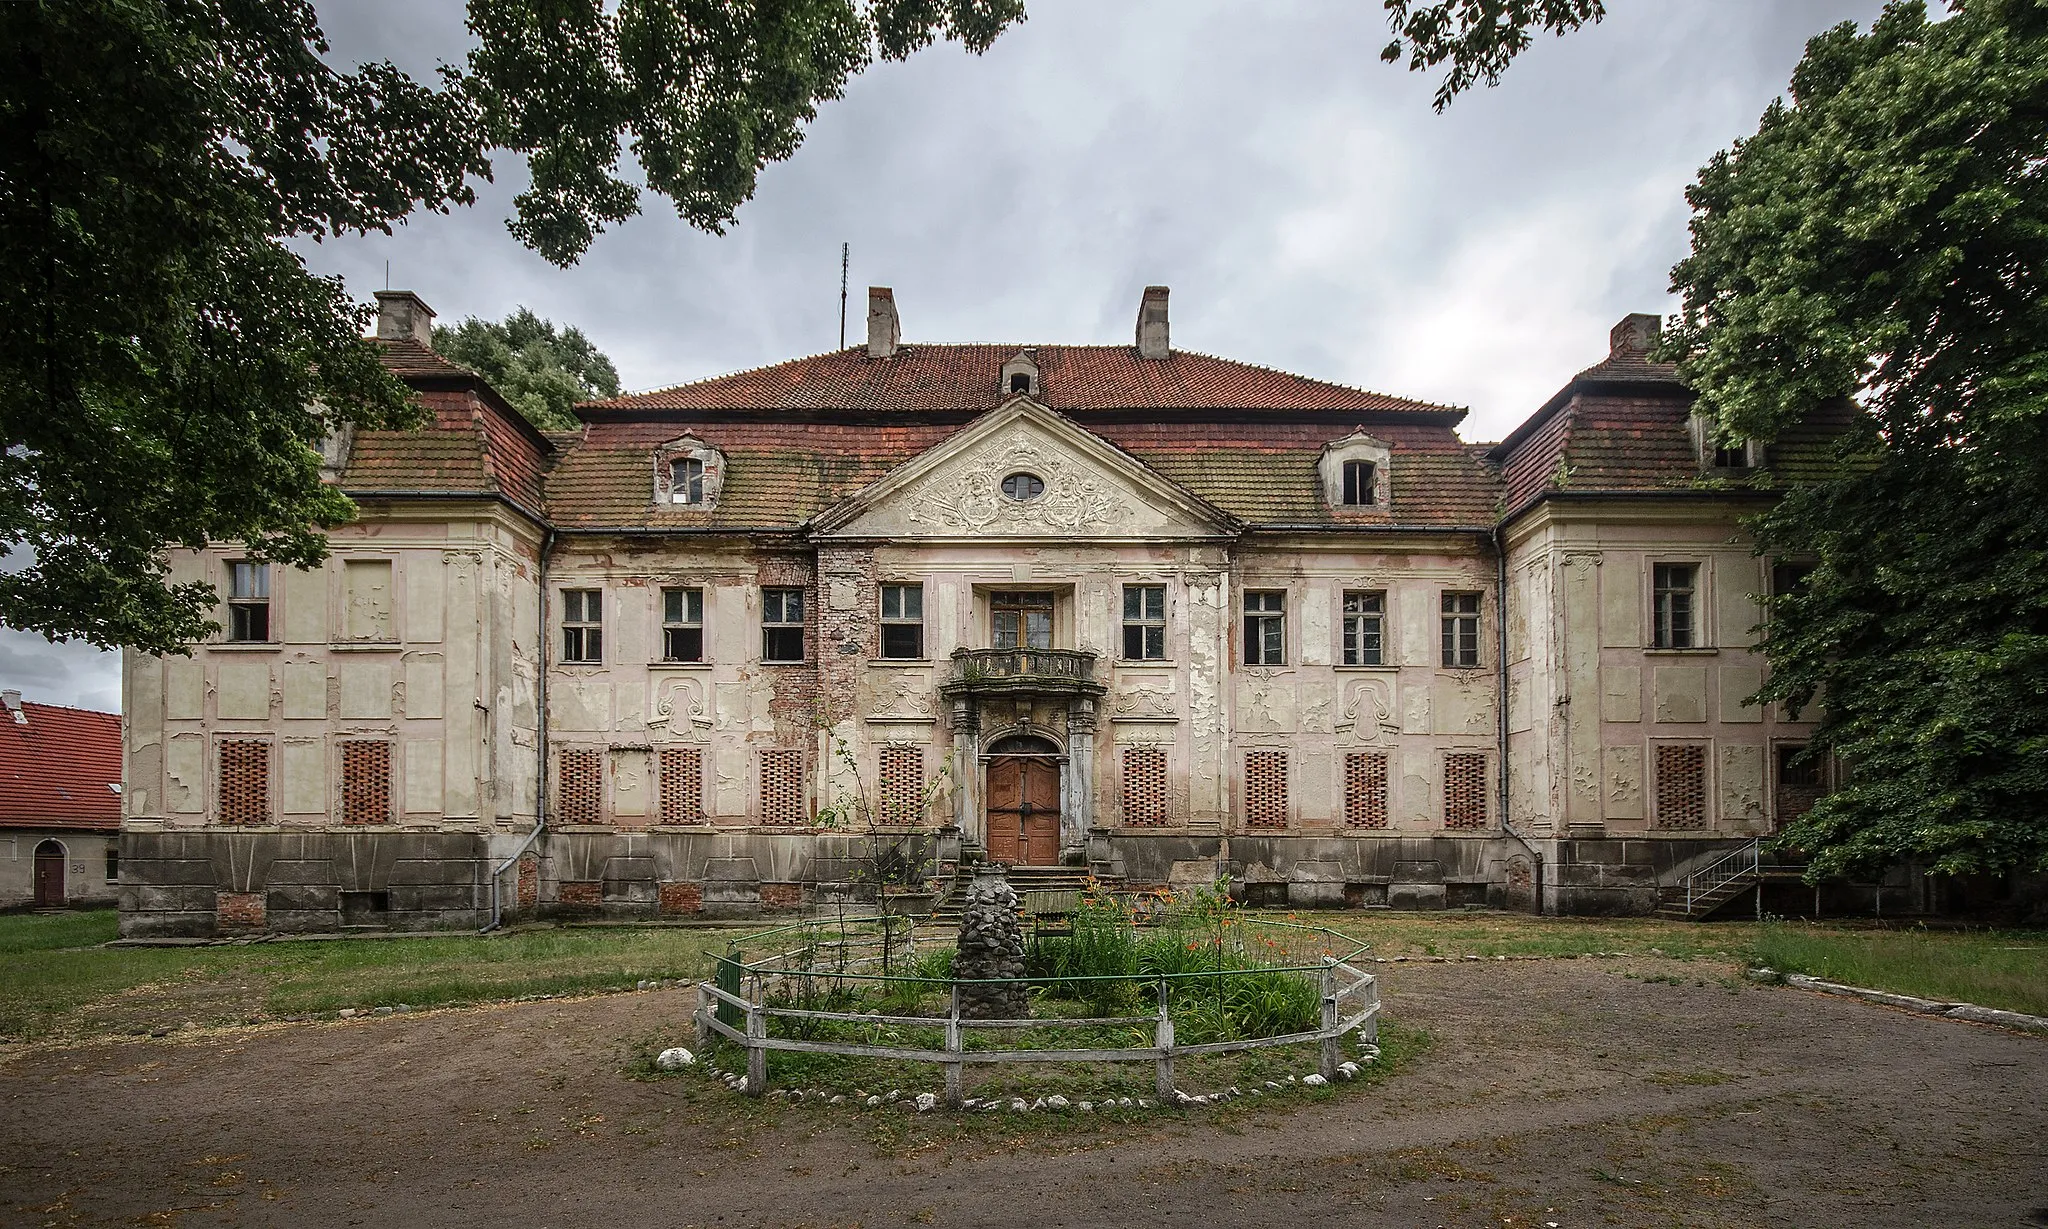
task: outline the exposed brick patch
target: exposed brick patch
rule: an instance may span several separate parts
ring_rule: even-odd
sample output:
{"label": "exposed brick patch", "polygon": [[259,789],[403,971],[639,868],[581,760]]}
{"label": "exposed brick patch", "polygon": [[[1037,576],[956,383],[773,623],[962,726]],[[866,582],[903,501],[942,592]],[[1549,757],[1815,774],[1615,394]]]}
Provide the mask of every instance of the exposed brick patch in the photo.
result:
{"label": "exposed brick patch", "polygon": [[602,800],[603,752],[594,748],[565,748],[558,752],[558,819],[564,824],[597,824],[602,822]]}
{"label": "exposed brick patch", "polygon": [[218,822],[222,824],[267,824],[270,820],[270,744],[263,740],[222,740],[218,746],[219,766],[219,793]]}
{"label": "exposed brick patch", "polygon": [[759,886],[762,906],[769,909],[793,909],[802,905],[802,888],[800,884],[792,883],[763,883]]}
{"label": "exposed brick patch", "polygon": [[1125,747],[1122,752],[1121,793],[1122,801],[1122,824],[1129,826],[1165,826],[1171,822],[1168,796],[1167,751],[1156,747]]}
{"label": "exposed brick patch", "polygon": [[391,743],[386,740],[351,740],[341,741],[341,822],[347,826],[391,823]]}
{"label": "exposed brick patch", "polygon": [[1356,752],[1345,755],[1344,824],[1349,827],[1383,830],[1389,826],[1388,789],[1388,756],[1379,752]]}
{"label": "exposed brick patch", "polygon": [[602,901],[602,880],[563,880],[556,885],[556,904],[567,906],[597,907]]}
{"label": "exposed brick patch", "polygon": [[659,886],[659,911],[662,916],[683,916],[699,914],[702,910],[702,884],[683,882],[661,882]]}
{"label": "exposed brick patch", "polygon": [[[814,727],[820,696],[819,664],[825,648],[820,644],[820,602],[813,561],[804,555],[764,554],[756,557],[756,584],[761,588],[800,588],[804,590],[804,615],[805,661],[801,664],[780,664],[767,668],[774,692],[769,707],[771,718],[785,735],[798,731],[808,734]],[[763,632],[756,613],[756,623],[746,631],[751,639],[750,658],[759,658],[763,649]]]}
{"label": "exposed brick patch", "polygon": [[1287,828],[1289,814],[1288,755],[1286,751],[1270,750],[1246,752],[1244,773],[1245,825],[1248,829],[1276,830]]}
{"label": "exposed brick patch", "polygon": [[925,778],[924,748],[915,746],[892,745],[881,748],[879,755],[880,767],[879,812],[876,819],[883,825],[902,826],[915,825],[923,821]]}
{"label": "exposed brick patch", "polygon": [[1658,744],[1655,749],[1657,827],[1669,829],[1700,829],[1707,825],[1705,777],[1705,746],[1693,744]]}
{"label": "exposed brick patch", "polygon": [[1444,825],[1451,829],[1482,829],[1488,825],[1488,805],[1484,754],[1476,753],[1448,753],[1444,758]]}
{"label": "exposed brick patch", "polygon": [[216,892],[216,924],[221,929],[261,929],[266,924],[266,903],[264,894],[257,892],[240,893],[232,892]]}
{"label": "exposed brick patch", "polygon": [[759,821],[762,825],[785,826],[805,826],[809,819],[804,786],[804,751],[788,749],[771,749],[760,752]]}
{"label": "exposed brick patch", "polygon": [[659,759],[660,822],[664,824],[700,824],[704,822],[703,751],[693,748],[662,748]]}
{"label": "exposed brick patch", "polygon": [[540,873],[540,861],[537,855],[527,854],[520,857],[517,868],[516,907],[520,910],[529,912],[537,908],[539,901]]}
{"label": "exposed brick patch", "polygon": [[[816,610],[808,617],[807,638],[812,627],[817,633],[811,654],[818,666],[817,693],[826,721],[835,722],[851,717],[851,707],[862,683],[867,661],[880,655],[879,592],[873,548],[820,545],[817,557]],[[852,593],[851,605],[835,605],[834,595],[844,596]]]}

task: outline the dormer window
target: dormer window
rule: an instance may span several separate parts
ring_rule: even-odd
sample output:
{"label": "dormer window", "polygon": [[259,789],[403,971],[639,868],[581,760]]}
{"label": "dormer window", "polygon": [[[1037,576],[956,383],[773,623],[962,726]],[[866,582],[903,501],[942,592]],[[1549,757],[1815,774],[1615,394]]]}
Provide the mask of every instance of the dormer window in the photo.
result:
{"label": "dormer window", "polygon": [[1370,460],[1347,460],[1342,463],[1342,504],[1349,506],[1367,506],[1376,503],[1375,490],[1376,465]]}
{"label": "dormer window", "polygon": [[1029,394],[1031,381],[1028,373],[1018,371],[1010,375],[1009,391],[1014,394]]}
{"label": "dormer window", "polygon": [[1326,505],[1338,510],[1381,509],[1390,502],[1389,470],[1390,450],[1387,444],[1359,430],[1349,436],[1325,445],[1318,463],[1318,478]]}
{"label": "dormer window", "polygon": [[1715,420],[1709,415],[1695,414],[1690,417],[1688,425],[1698,465],[1705,471],[1728,471],[1752,469],[1763,465],[1763,444],[1754,440],[1729,440],[1719,434]]}
{"label": "dormer window", "polygon": [[1023,395],[1035,397],[1040,394],[1039,369],[1031,351],[1019,351],[1003,365],[1001,372],[1001,385],[1007,396]]}
{"label": "dormer window", "polygon": [[687,457],[674,460],[671,464],[671,497],[673,502],[679,504],[701,504],[704,500],[704,461],[696,457]]}
{"label": "dormer window", "polygon": [[1740,469],[1749,467],[1748,448],[1746,444],[1723,445],[1716,446],[1712,464],[1715,469]]}
{"label": "dormer window", "polygon": [[705,509],[716,505],[725,471],[724,457],[718,451],[692,436],[686,436],[660,446],[655,453],[653,500],[655,504]]}

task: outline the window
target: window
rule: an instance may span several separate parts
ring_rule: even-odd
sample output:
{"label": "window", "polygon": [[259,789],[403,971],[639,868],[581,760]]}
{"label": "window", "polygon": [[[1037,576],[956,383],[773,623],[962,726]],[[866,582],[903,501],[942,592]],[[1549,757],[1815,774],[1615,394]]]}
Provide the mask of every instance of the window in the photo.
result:
{"label": "window", "polygon": [[662,592],[663,610],[663,660],[671,662],[701,662],[703,658],[703,591],[699,588],[664,588]]}
{"label": "window", "polygon": [[1750,467],[1748,446],[1742,443],[1728,444],[1716,444],[1712,461],[1713,467],[1719,469],[1738,469]]}
{"label": "window", "polygon": [[1444,758],[1444,824],[1449,829],[1479,829],[1487,826],[1487,795],[1485,777],[1485,756],[1478,753],[1447,753]]}
{"label": "window", "polygon": [[763,660],[770,662],[800,662],[805,659],[804,614],[804,591],[799,588],[763,588]]}
{"label": "window", "polygon": [[1684,649],[1696,647],[1695,604],[1698,568],[1696,564],[1654,564],[1653,569],[1653,647],[1661,649]]}
{"label": "window", "polygon": [[1389,826],[1388,785],[1388,755],[1380,752],[1355,752],[1345,756],[1344,801],[1344,821],[1347,827],[1384,829]]}
{"label": "window", "polygon": [[698,748],[670,748],[661,749],[659,761],[660,822],[664,824],[700,824],[704,822],[703,799],[703,751]]}
{"label": "window", "polygon": [[1165,586],[1125,585],[1123,591],[1123,659],[1134,661],[1164,660],[1165,656]]}
{"label": "window", "polygon": [[563,590],[561,594],[563,605],[562,623],[563,641],[562,659],[566,662],[594,663],[602,660],[602,603],[600,590]]}
{"label": "window", "polygon": [[1276,591],[1255,591],[1244,594],[1244,662],[1248,665],[1284,665],[1285,617],[1285,593]]}
{"label": "window", "polygon": [[219,794],[218,819],[221,824],[266,824],[270,817],[270,744],[259,740],[224,740],[218,745],[219,767]]}
{"label": "window", "polygon": [[1707,801],[1705,775],[1706,749],[1699,745],[1661,744],[1655,747],[1655,781],[1657,826],[1666,829],[1697,829],[1705,827],[1707,822]]}
{"label": "window", "polygon": [[1054,599],[1051,593],[1015,592],[998,592],[991,596],[991,640],[994,648],[1016,648],[1049,649],[1051,645]]}
{"label": "window", "polygon": [[891,745],[879,749],[879,811],[875,818],[880,824],[890,826],[911,826],[923,823],[928,799],[925,791],[924,752],[919,746]]}
{"label": "window", "polygon": [[700,504],[705,502],[705,462],[699,457],[683,457],[671,461],[671,500],[678,504]]}
{"label": "window", "polygon": [[774,749],[760,752],[759,819],[762,824],[781,826],[804,826],[810,819],[805,793],[804,770],[804,751],[791,749]]}
{"label": "window", "polygon": [[1442,665],[1453,668],[1476,668],[1480,662],[1479,650],[1481,595],[1477,593],[1444,593],[1442,597]]}
{"label": "window", "polygon": [[1001,485],[1002,492],[1007,498],[1017,501],[1028,501],[1036,498],[1044,492],[1044,482],[1037,476],[1029,473],[1020,472],[1010,474],[1003,479]]}
{"label": "window", "polygon": [[1376,468],[1373,462],[1362,460],[1346,460],[1342,466],[1342,504],[1349,506],[1365,506],[1375,504],[1375,488]]}
{"label": "window", "polygon": [[1288,754],[1285,750],[1247,751],[1244,763],[1244,805],[1245,827],[1249,829],[1285,829],[1289,823]]}
{"label": "window", "polygon": [[1343,596],[1343,638],[1342,661],[1345,666],[1378,666],[1383,664],[1384,593],[1377,591],[1347,591]]}
{"label": "window", "polygon": [[1785,744],[1777,747],[1778,782],[1781,786],[1817,789],[1822,785],[1822,764],[1818,758],[1802,758],[1807,749],[1805,745],[1795,744]]}
{"label": "window", "polygon": [[595,748],[564,748],[557,753],[557,819],[564,824],[597,824],[602,820],[603,752]]}
{"label": "window", "polygon": [[350,739],[341,741],[341,823],[351,826],[388,823],[391,819],[391,742],[380,739]]}
{"label": "window", "polygon": [[1009,391],[1014,394],[1021,394],[1030,393],[1031,379],[1028,372],[1013,372],[1009,379]]}
{"label": "window", "polygon": [[265,563],[243,561],[230,563],[230,591],[229,598],[230,618],[229,639],[236,642],[266,642],[270,640],[268,568]]}
{"label": "window", "polygon": [[1816,565],[1809,563],[1780,561],[1773,564],[1771,570],[1771,597],[1776,598],[1802,594]]}
{"label": "window", "polygon": [[119,883],[119,852],[117,847],[110,845],[105,850],[104,866],[105,881],[109,883]]}
{"label": "window", "polygon": [[881,653],[883,658],[914,660],[923,658],[922,589],[921,584],[888,584],[881,587]]}
{"label": "window", "polygon": [[1167,751],[1158,747],[1125,747],[1122,753],[1121,790],[1122,798],[1122,823],[1128,826],[1164,826],[1170,823],[1168,792]]}

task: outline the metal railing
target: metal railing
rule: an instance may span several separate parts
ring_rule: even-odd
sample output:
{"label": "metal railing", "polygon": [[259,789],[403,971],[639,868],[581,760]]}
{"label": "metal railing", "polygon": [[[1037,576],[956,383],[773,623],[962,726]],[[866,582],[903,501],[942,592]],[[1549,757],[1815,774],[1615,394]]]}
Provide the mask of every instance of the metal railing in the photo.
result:
{"label": "metal railing", "polygon": [[1727,885],[1747,877],[1760,882],[1761,841],[1753,840],[1725,854],[1688,875],[1685,882],[1685,909],[1688,916],[1694,914],[1696,902],[1702,902]]}

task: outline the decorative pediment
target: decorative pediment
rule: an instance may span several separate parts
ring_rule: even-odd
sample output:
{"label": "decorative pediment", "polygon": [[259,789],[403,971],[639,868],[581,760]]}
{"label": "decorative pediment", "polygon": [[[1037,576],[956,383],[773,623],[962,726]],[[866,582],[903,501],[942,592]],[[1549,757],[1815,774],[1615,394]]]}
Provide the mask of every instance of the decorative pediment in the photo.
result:
{"label": "decorative pediment", "polygon": [[1235,533],[1236,521],[1067,419],[1023,397],[1016,397],[819,517],[813,524],[813,534],[844,537],[977,538],[1066,538],[1213,537]]}

